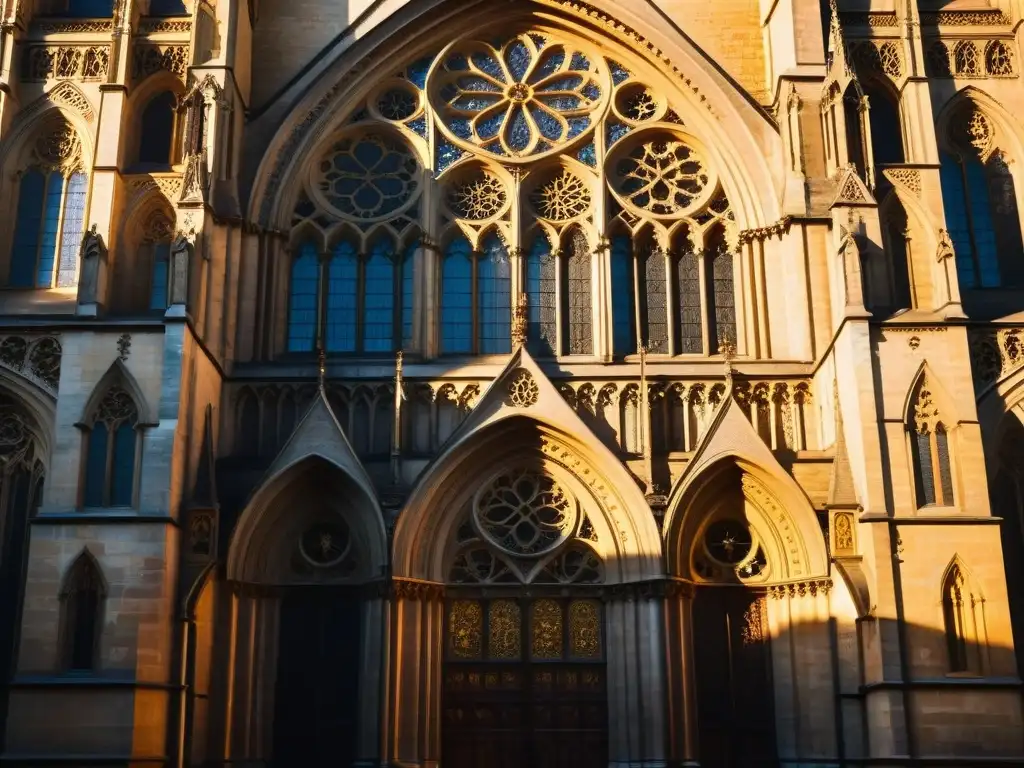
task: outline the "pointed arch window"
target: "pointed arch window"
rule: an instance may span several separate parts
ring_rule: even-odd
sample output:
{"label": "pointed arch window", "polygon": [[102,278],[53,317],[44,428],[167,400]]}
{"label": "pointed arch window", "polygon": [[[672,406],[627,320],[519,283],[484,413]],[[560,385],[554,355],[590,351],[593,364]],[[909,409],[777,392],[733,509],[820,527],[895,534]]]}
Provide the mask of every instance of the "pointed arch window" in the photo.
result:
{"label": "pointed arch window", "polygon": [[915,394],[911,424],[911,453],[913,465],[917,506],[951,506],[955,504],[951,461],[949,431],[941,419],[940,412],[926,377],[922,377]]}
{"label": "pointed arch window", "polygon": [[528,341],[531,352],[536,355],[549,357],[557,355],[557,307],[556,264],[549,240],[545,234],[541,233],[535,236],[526,259],[526,290],[528,301]]}
{"label": "pointed arch window", "polygon": [[134,505],[135,496],[137,459],[140,445],[139,436],[138,411],[131,394],[114,385],[106,393],[96,409],[94,417],[86,429],[83,503],[84,507],[129,507]]}
{"label": "pointed arch window", "polygon": [[983,674],[986,666],[985,598],[974,584],[968,572],[956,556],[945,572],[942,585],[942,606],[944,630],[947,650],[948,669],[951,674]]}
{"label": "pointed arch window", "polygon": [[81,147],[74,130],[67,123],[61,122],[43,130],[33,149],[33,154],[19,181],[14,235],[10,261],[9,286],[21,288],[73,287],[78,281],[78,255],[83,233],[87,177],[82,170]]}
{"label": "pointed arch window", "polygon": [[328,276],[326,316],[326,334],[325,347],[328,352],[355,352],[357,348],[357,327],[358,309],[359,261],[357,248],[351,242],[344,240],[335,245],[328,263]]}
{"label": "pointed arch window", "polygon": [[317,312],[320,276],[319,256],[315,245],[307,241],[301,245],[292,263],[290,285],[288,335],[288,352],[313,352],[316,339],[317,325]]}
{"label": "pointed arch window", "polygon": [[511,267],[506,245],[495,232],[484,237],[480,252],[475,253],[467,239],[460,235],[453,238],[446,249],[442,264],[441,349],[442,353],[485,354],[507,354],[511,349]]}
{"label": "pointed arch window", "polygon": [[566,299],[563,305],[567,310],[564,350],[571,355],[588,355],[594,352],[593,338],[592,295],[592,263],[591,250],[585,233],[577,226],[571,233],[565,257],[565,273]]}
{"label": "pointed arch window", "polygon": [[885,165],[901,164],[905,162],[899,104],[897,98],[893,96],[885,85],[873,79],[864,84],[864,90],[868,100],[868,112],[872,147],[873,163],[876,168]]}
{"label": "pointed arch window", "polygon": [[1002,154],[995,149],[994,129],[988,118],[978,111],[964,113],[954,124],[953,134],[948,137],[945,150],[940,153],[940,177],[947,228],[955,250],[958,276],[962,288],[1014,287],[1024,285],[1024,249],[1014,181]]}
{"label": "pointed arch window", "polygon": [[717,353],[720,343],[727,340],[735,342],[736,338],[736,315],[733,256],[728,250],[722,233],[718,231],[709,243],[704,256],[711,288],[708,292],[708,301],[709,339],[712,353]]}
{"label": "pointed arch window", "polygon": [[636,300],[633,258],[630,238],[626,235],[617,235],[612,239],[611,254],[613,349],[615,356],[619,357],[636,352],[637,346],[635,333],[636,315]]}
{"label": "pointed arch window", "polygon": [[62,629],[61,646],[62,666],[66,671],[84,672],[96,670],[97,666],[106,593],[105,583],[95,559],[86,551],[76,558],[66,575],[61,595],[62,609],[61,623]]}
{"label": "pointed arch window", "polygon": [[142,111],[139,124],[140,129],[138,159],[139,164],[154,169],[170,167],[173,159],[173,138],[175,134],[175,124],[177,113],[177,98],[172,91],[164,91],[151,98]]}

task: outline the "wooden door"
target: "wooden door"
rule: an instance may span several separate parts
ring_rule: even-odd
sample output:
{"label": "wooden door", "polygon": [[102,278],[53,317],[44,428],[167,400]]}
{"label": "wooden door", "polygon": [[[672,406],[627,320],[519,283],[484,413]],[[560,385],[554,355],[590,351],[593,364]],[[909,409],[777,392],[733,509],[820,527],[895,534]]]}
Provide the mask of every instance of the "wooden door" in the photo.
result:
{"label": "wooden door", "polygon": [[356,756],[359,704],[358,682],[360,663],[360,604],[357,600],[335,590],[315,588],[297,588],[285,594],[281,604],[279,653],[275,699],[274,766],[349,766]]}
{"label": "wooden door", "polygon": [[700,758],[702,768],[767,768],[778,765],[775,734],[774,699],[763,593],[741,587],[705,587],[698,589],[695,597],[693,618]]}

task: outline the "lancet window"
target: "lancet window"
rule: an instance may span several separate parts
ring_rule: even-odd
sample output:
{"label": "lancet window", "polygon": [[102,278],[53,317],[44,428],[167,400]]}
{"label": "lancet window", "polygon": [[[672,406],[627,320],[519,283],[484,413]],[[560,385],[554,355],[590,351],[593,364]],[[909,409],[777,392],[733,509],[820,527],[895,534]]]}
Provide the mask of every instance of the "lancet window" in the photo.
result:
{"label": "lancet window", "polygon": [[82,672],[96,670],[98,660],[103,611],[106,594],[104,579],[94,558],[87,552],[83,552],[74,561],[66,575],[60,597],[62,605],[61,628],[61,647],[62,665],[65,671]]}
{"label": "lancet window", "polygon": [[945,571],[942,586],[942,606],[949,672],[955,674],[983,674],[986,660],[985,598],[973,582],[967,569],[963,566],[958,557],[954,558]]}
{"label": "lancet window", "polygon": [[[410,65],[379,84],[326,143],[305,177],[295,205],[287,348],[293,352],[311,351],[325,326],[328,352],[371,352],[354,327],[374,286],[352,268],[353,255],[369,253],[366,246],[345,255],[348,271],[325,277],[316,265],[336,257],[326,244],[338,242],[342,232],[357,232],[360,243],[370,243],[375,231],[386,229],[395,242],[416,243],[410,262],[434,275],[413,308],[413,291],[402,295],[401,335],[394,344],[443,355],[501,355],[511,351],[512,309],[526,296],[529,346],[536,355],[557,357],[634,354],[640,341],[656,354],[716,354],[721,340],[736,340],[734,261],[736,222],[718,174],[708,161],[708,152],[664,96],[587,41],[546,28],[493,39],[466,39]],[[611,334],[602,331],[594,310],[611,306]],[[413,311],[432,320],[412,339]],[[330,292],[348,291],[333,305]],[[348,314],[331,323],[342,304]],[[405,270],[394,282],[412,279]]]}
{"label": "lancet window", "polygon": [[139,431],[137,406],[129,393],[117,386],[112,386],[98,404],[91,422],[86,428],[83,502],[84,507],[129,507],[134,505],[137,458],[139,447]]}
{"label": "lancet window", "polygon": [[926,376],[922,376],[915,393],[910,425],[911,453],[913,464],[917,506],[922,507],[931,505],[950,506],[954,504],[953,475],[951,465],[950,426],[945,423]]}
{"label": "lancet window", "polygon": [[1024,285],[1024,250],[1014,181],[998,143],[994,124],[985,114],[972,106],[957,113],[942,146],[940,174],[946,223],[955,251],[958,277],[962,288],[992,288]]}
{"label": "lancet window", "polygon": [[81,144],[73,128],[62,119],[46,125],[32,147],[18,184],[18,195],[8,280],[9,287],[27,288],[74,287],[78,278],[78,253],[82,241],[87,180],[83,167]]}

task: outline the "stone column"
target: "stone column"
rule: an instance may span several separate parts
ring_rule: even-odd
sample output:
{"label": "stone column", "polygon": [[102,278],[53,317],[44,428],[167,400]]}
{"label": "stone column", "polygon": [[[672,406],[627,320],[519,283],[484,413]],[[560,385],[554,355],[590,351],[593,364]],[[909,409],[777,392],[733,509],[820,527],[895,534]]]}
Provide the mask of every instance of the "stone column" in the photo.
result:
{"label": "stone column", "polygon": [[606,613],[609,737],[609,765],[624,768],[661,768],[667,765],[665,743],[665,685],[664,626],[661,591],[652,584],[635,584],[613,587],[611,599],[606,605]]}
{"label": "stone column", "polygon": [[393,583],[388,655],[391,661],[389,670],[387,734],[386,753],[381,759],[395,768],[438,768],[440,758],[441,698],[441,677],[443,653],[443,623],[444,619],[443,584],[406,579],[396,579]]}
{"label": "stone column", "polygon": [[694,666],[692,610],[694,593],[692,584],[675,581],[668,584],[665,593],[663,613],[666,663],[664,676],[667,702],[667,756],[670,766],[698,766],[697,721],[697,705]]}

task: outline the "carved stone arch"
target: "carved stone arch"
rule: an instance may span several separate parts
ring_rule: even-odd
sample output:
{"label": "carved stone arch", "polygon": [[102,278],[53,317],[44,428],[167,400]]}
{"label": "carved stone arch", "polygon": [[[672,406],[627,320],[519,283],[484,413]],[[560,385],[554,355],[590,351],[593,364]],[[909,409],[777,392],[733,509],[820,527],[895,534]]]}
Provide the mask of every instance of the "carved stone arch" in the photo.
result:
{"label": "carved stone arch", "polygon": [[0,473],[10,472],[14,466],[27,467],[34,472],[38,466],[44,475],[49,468],[51,440],[55,413],[54,404],[46,399],[42,404],[44,410],[40,410],[40,403],[33,403],[25,386],[15,390],[0,374]]}
{"label": "carved stone arch", "polygon": [[1024,130],[1018,118],[1008,112],[1002,105],[986,92],[970,84],[949,99],[936,113],[936,135],[941,149],[958,151],[951,141],[957,120],[963,119],[965,112],[977,111],[985,120],[989,121],[992,134],[986,147],[978,149],[982,160],[986,160],[997,149],[1001,149],[1014,159],[1024,158]]}
{"label": "carved stone arch", "polygon": [[82,147],[83,167],[92,168],[95,121],[95,114],[89,99],[76,84],[63,80],[55,87],[32,102],[19,112],[0,146],[0,167],[6,177],[10,172],[10,167],[37,136],[38,129],[55,119],[63,119],[75,130]]}
{"label": "carved stone arch", "polygon": [[130,396],[138,413],[137,428],[157,426],[159,421],[137,381],[123,361],[117,359],[111,365],[94,387],[82,410],[77,426],[82,427],[90,424],[104,398],[112,388],[120,388]]}
{"label": "carved stone arch", "polygon": [[[164,92],[171,92],[175,98],[174,110],[177,114],[182,107],[186,92],[185,85],[179,77],[170,71],[162,69],[147,77],[131,89],[125,104],[125,113],[126,125],[124,146],[128,149],[128,156],[133,163],[137,158],[141,139],[141,118],[143,113],[153,99]],[[173,148],[170,155],[172,164],[178,154],[181,136],[181,128],[184,124],[184,119],[178,119],[172,137]]]}
{"label": "carved stone arch", "polygon": [[984,592],[980,584],[975,578],[971,570],[966,564],[958,553],[954,553],[950,560],[944,568],[939,582],[940,586],[940,591],[939,600],[941,601],[945,587],[955,576],[959,575],[963,581],[979,599],[984,600]]}
{"label": "carved stone arch", "polygon": [[322,73],[313,81],[297,81],[272,99],[295,103],[294,118],[280,126],[256,174],[249,218],[266,226],[281,228],[287,208],[285,181],[294,177],[321,136],[328,135],[358,107],[374,85],[365,72],[385,60],[391,73],[397,59],[415,59],[448,43],[452,38],[492,25],[504,27],[510,23],[526,21],[547,25],[590,40],[600,39],[617,59],[621,59],[643,78],[655,81],[688,116],[688,124],[712,143],[709,160],[724,172],[725,185],[742,228],[762,226],[780,217],[767,158],[782,152],[778,129],[715,64],[673,25],[665,24],[663,14],[651,0],[644,0],[631,9],[630,26],[621,22],[621,8],[612,0],[595,0],[589,4],[542,0],[506,5],[484,0],[472,3],[433,0],[417,4],[412,13],[392,14],[393,24],[372,29],[357,22],[324,53]]}
{"label": "carved stone arch", "polygon": [[905,425],[911,428],[915,420],[920,414],[915,413],[915,408],[924,406],[920,399],[924,391],[932,404],[927,407],[937,412],[940,421],[948,430],[956,427],[963,419],[955,405],[955,400],[951,398],[946,389],[927,361],[923,361],[913,376],[905,397],[902,414]]}
{"label": "carved stone arch", "polygon": [[73,589],[75,580],[79,575],[79,570],[83,568],[89,568],[97,579],[101,597],[105,597],[109,591],[109,584],[99,562],[87,545],[72,559],[68,563],[61,578],[60,597],[66,597]]}

